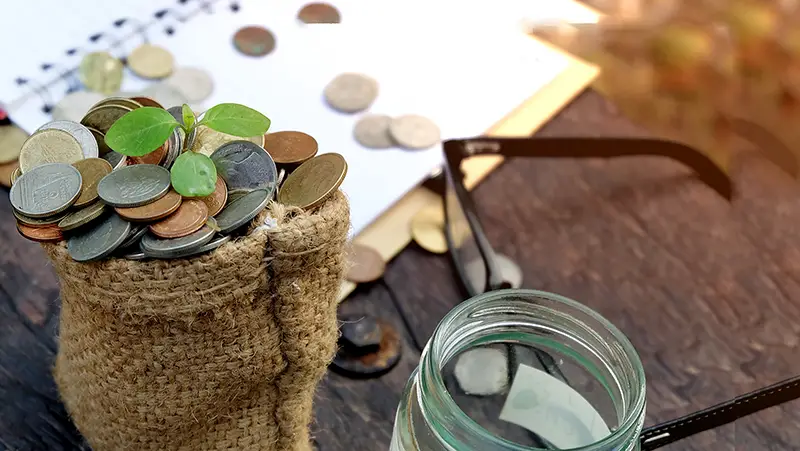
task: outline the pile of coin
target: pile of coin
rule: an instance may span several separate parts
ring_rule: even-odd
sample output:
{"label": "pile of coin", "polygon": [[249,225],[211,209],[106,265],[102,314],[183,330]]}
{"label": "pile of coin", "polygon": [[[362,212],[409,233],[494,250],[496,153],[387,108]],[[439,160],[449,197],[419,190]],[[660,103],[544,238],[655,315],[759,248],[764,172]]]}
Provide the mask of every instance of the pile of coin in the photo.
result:
{"label": "pile of coin", "polygon": [[[186,137],[179,127],[160,148],[142,157],[127,157],[108,148],[104,140],[105,132],[124,114],[143,105],[155,105],[154,100],[138,98],[107,98],[92,107],[80,122],[56,121],[44,125],[21,144],[18,169],[13,176],[10,197],[19,231],[25,238],[42,242],[67,241],[68,254],[76,261],[98,261],[112,256],[136,260],[148,258],[183,258],[212,251],[246,230],[246,226],[275,198],[284,204],[310,209],[319,205],[339,188],[346,174],[347,164],[341,155],[333,153],[317,155],[318,145],[314,138],[302,132],[282,131],[250,140],[239,139],[205,128]],[[214,192],[206,197],[184,198],[172,189],[169,168],[181,152],[211,148],[210,155],[218,174]],[[176,116],[180,107],[168,109]]]}

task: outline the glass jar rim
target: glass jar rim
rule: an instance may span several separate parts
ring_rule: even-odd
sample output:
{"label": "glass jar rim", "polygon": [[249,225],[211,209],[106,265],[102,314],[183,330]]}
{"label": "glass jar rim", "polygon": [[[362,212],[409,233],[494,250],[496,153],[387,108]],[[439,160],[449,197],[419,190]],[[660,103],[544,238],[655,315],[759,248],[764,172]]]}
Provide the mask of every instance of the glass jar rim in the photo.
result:
{"label": "glass jar rim", "polygon": [[[427,380],[433,384],[435,390],[444,395],[436,397],[437,401],[443,403],[436,408],[450,413],[461,424],[467,426],[470,430],[482,433],[485,438],[500,449],[508,451],[533,451],[541,449],[523,446],[492,434],[484,428],[462,410],[447,391],[441,370],[434,362],[442,362],[442,350],[439,345],[444,339],[442,335],[451,323],[464,317],[472,312],[479,303],[512,297],[518,299],[542,298],[564,304],[569,307],[575,309],[597,321],[619,344],[634,370],[637,389],[623,418],[618,427],[603,439],[584,446],[569,449],[563,451],[596,451],[607,450],[609,446],[619,446],[618,441],[632,430],[638,427],[645,408],[646,397],[644,368],[632,343],[619,329],[597,312],[587,306],[569,298],[550,292],[527,289],[505,289],[487,292],[473,297],[456,306],[438,324],[427,346],[423,351],[420,361],[418,377],[423,381]],[[421,407],[426,411],[424,400],[427,390],[424,382],[418,387],[423,391],[419,394]],[[448,442],[440,436],[441,440]]]}

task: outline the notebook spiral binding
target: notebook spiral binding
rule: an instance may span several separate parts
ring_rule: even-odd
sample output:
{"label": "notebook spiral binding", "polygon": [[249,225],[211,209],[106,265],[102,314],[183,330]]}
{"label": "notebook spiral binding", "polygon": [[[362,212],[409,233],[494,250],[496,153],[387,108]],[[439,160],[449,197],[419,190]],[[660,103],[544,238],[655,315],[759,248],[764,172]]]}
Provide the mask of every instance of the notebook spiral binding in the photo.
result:
{"label": "notebook spiral binding", "polygon": [[[214,6],[221,0],[175,0],[176,6],[172,8],[164,8],[156,11],[145,21],[126,17],[115,20],[108,29],[88,35],[86,40],[88,45],[95,45],[105,41],[109,43],[103,50],[112,53],[125,63],[125,55],[134,48],[126,48],[126,44],[132,43],[138,45],[149,42],[151,36],[160,33],[170,36],[175,33],[180,25],[192,19],[195,15],[203,13],[214,13]],[[13,111],[15,104],[24,103],[33,96],[38,97],[42,104],[41,108],[43,112],[49,114],[58,100],[63,96],[81,89],[83,85],[78,78],[78,66],[82,57],[91,52],[79,46],[69,48],[64,51],[65,59],[64,63],[46,62],[40,64],[40,74],[33,77],[17,77],[14,81],[17,86],[30,88],[28,93],[7,107],[8,112]],[[227,0],[227,9],[235,14],[242,9],[238,0]],[[193,4],[197,4],[199,8],[187,11]]]}

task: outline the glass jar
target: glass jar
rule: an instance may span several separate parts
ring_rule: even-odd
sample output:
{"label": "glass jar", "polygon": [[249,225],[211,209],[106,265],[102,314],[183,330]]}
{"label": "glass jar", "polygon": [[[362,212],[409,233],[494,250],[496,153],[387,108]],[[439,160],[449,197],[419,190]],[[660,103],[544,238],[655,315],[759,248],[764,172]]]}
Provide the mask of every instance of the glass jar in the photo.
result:
{"label": "glass jar", "polygon": [[529,290],[499,290],[476,296],[452,309],[438,325],[405,389],[397,412],[391,446],[391,451],[429,451],[569,449],[575,451],[638,451],[645,410],[645,377],[641,362],[631,343],[619,330],[598,314],[580,303],[551,293]]}

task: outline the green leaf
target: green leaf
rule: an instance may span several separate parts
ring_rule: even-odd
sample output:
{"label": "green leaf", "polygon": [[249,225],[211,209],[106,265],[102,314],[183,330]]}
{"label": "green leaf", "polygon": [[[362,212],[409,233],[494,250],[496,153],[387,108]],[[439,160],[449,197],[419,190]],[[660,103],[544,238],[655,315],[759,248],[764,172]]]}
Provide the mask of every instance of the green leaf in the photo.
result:
{"label": "green leaf", "polygon": [[171,183],[176,192],[185,197],[200,197],[207,196],[213,193],[215,189],[217,177],[216,169],[212,160],[208,157],[202,154],[190,151],[186,151],[179,156],[174,163],[171,169]]}
{"label": "green leaf", "polygon": [[183,124],[187,130],[191,130],[191,129],[195,122],[196,118],[194,113],[190,107],[186,104],[182,104],[182,114]]}
{"label": "green leaf", "polygon": [[257,111],[242,105],[231,103],[227,103],[214,106],[205,112],[203,119],[201,123],[216,131],[240,137],[251,137],[265,134],[269,128],[271,122],[267,117]]}
{"label": "green leaf", "polygon": [[129,112],[116,121],[105,135],[105,142],[113,150],[124,155],[136,157],[145,155],[155,150],[166,142],[173,131],[179,124],[166,110],[153,107],[142,107]]}

